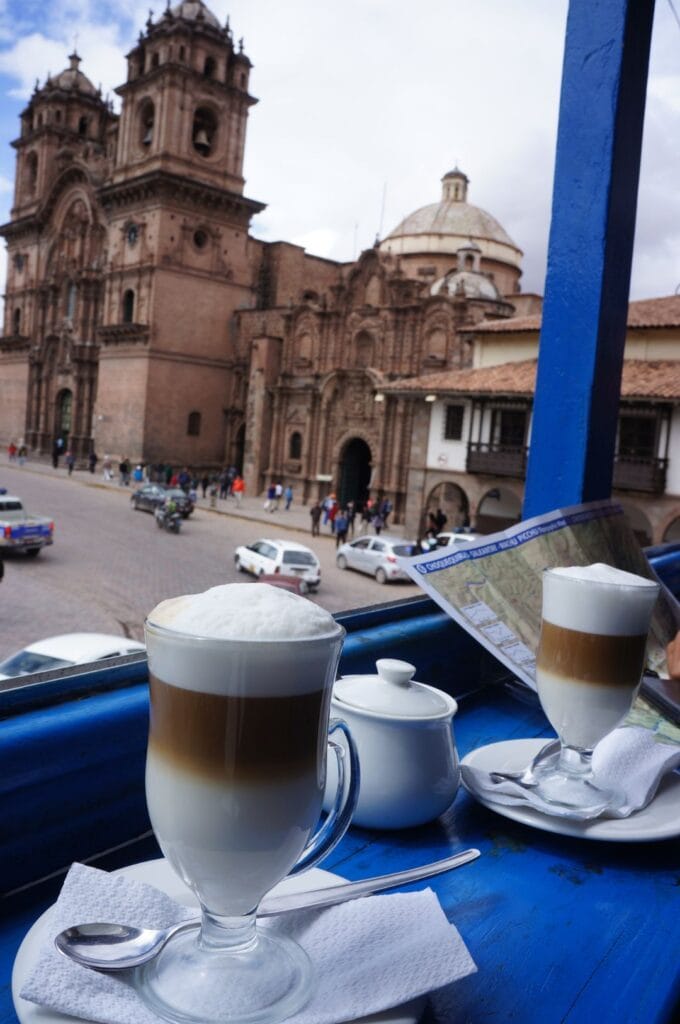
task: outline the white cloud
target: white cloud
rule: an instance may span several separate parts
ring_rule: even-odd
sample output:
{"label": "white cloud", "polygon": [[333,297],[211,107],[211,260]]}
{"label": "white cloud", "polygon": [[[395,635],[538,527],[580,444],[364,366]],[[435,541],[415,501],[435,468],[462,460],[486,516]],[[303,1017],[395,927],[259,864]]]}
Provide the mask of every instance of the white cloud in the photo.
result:
{"label": "white cloud", "polygon": [[[377,231],[386,234],[408,213],[440,198],[440,176],[457,161],[470,177],[470,201],[495,215],[524,253],[524,289],[542,291],[545,271],[562,56],[567,0],[476,0],[430,0],[417,8],[408,0],[232,0],[208,0],[211,9],[223,23],[229,13],[235,37],[245,36],[245,49],[254,64],[250,87],[261,102],[251,110],[246,150],[246,194],[269,205],[255,220],[254,231],[260,238],[293,240],[312,251],[346,261],[373,242]],[[680,77],[677,58],[680,33],[666,4],[658,4],[651,62],[632,293],[639,296],[673,291],[680,275],[680,207],[675,185],[680,149]],[[36,80],[65,67],[77,32],[83,72],[106,92],[123,82],[126,72],[124,56],[148,18],[147,2],[133,0],[54,0],[42,7],[40,26],[26,21],[36,5],[13,3],[11,20],[4,0],[0,0],[0,33],[14,32],[13,43],[0,51],[0,73],[7,75],[12,96],[28,97]],[[7,141],[1,172],[12,173]],[[159,0],[155,17],[160,17],[165,4]]]}

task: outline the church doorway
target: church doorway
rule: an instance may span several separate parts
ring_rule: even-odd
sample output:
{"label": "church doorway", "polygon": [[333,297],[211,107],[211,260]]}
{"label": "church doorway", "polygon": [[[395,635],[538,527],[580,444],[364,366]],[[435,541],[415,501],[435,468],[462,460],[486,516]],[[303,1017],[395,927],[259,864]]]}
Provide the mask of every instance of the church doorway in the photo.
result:
{"label": "church doorway", "polygon": [[63,450],[68,449],[68,441],[72,426],[73,402],[73,393],[68,389],[64,389],[57,395],[56,408],[55,435],[54,440],[61,438],[64,443]]}
{"label": "church doorway", "polygon": [[353,438],[345,445],[340,458],[339,488],[338,499],[341,507],[345,507],[350,500],[361,506],[368,499],[371,474],[371,450],[367,443],[361,438]]}

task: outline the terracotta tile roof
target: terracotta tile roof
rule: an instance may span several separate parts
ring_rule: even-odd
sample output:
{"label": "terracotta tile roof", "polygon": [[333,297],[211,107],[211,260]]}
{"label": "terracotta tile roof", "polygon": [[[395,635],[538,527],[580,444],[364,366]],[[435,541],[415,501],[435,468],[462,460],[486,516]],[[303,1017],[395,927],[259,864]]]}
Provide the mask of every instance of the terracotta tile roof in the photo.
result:
{"label": "terracotta tile roof", "polygon": [[[447,371],[393,382],[383,389],[388,393],[410,394],[508,395],[531,397],[534,393],[537,361],[532,360],[511,362],[485,368]],[[659,361],[625,360],[622,383],[622,397],[627,399],[662,400],[680,401],[680,361]]]}
{"label": "terracotta tile roof", "polygon": [[[680,327],[680,294],[657,298],[633,301],[629,304],[627,324],[631,328],[657,328]],[[541,314],[532,314],[524,316],[491,321],[484,321],[477,325],[477,332],[501,334],[540,330],[541,322]]]}

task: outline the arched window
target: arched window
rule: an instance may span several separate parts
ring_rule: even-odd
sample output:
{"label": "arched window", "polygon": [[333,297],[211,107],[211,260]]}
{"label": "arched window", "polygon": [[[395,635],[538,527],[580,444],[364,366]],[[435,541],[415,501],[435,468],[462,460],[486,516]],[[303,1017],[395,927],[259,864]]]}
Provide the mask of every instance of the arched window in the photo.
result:
{"label": "arched window", "polygon": [[447,335],[443,328],[440,327],[432,329],[427,336],[425,350],[425,357],[431,359],[441,361],[446,360],[447,348]]}
{"label": "arched window", "polygon": [[56,110],[55,115],[55,121],[56,123],[60,123],[62,119],[62,115],[61,110]]}
{"label": "arched window", "polygon": [[289,444],[289,456],[291,459],[300,460],[302,453],[302,435],[297,430],[291,434]]}
{"label": "arched window", "polygon": [[214,77],[216,70],[216,63],[213,57],[209,56],[205,59],[203,73],[205,78],[211,79]]}
{"label": "arched window", "polygon": [[70,282],[67,289],[66,302],[66,317],[72,320],[75,314],[77,298],[77,287],[74,282]]}
{"label": "arched window", "polygon": [[312,337],[308,332],[304,332],[297,337],[297,356],[298,360],[305,363],[309,363],[312,359],[313,341]]}
{"label": "arched window", "polygon": [[26,189],[29,194],[33,194],[36,190],[38,173],[38,156],[34,151],[28,154],[26,161]]}
{"label": "arched window", "polygon": [[196,436],[200,435],[201,427],[201,413],[198,411],[193,411],[188,414],[187,429],[187,434],[190,436]]}
{"label": "arched window", "polygon": [[211,109],[205,107],[201,107],[196,110],[194,115],[192,131],[192,142],[195,150],[203,157],[208,157],[214,149],[217,131],[217,117]]}
{"label": "arched window", "polygon": [[133,289],[128,289],[123,293],[122,310],[122,322],[129,324],[134,322],[134,311],[135,295]]}
{"label": "arched window", "polygon": [[88,122],[88,118],[85,116],[81,116],[78,123],[78,133],[80,136],[84,136],[87,134]]}
{"label": "arched window", "polygon": [[362,331],[356,337],[354,343],[354,365],[357,367],[368,367],[372,365],[374,353],[374,338],[368,331]]}
{"label": "arched window", "polygon": [[185,59],[185,47],[180,45],[179,50],[179,60],[182,61]]}
{"label": "arched window", "polygon": [[13,327],[13,334],[18,336],[21,332],[21,308],[16,308],[13,313],[12,323]]}
{"label": "arched window", "polygon": [[64,438],[70,433],[72,422],[72,408],[73,396],[71,390],[65,389],[59,393],[57,400],[57,429]]}
{"label": "arched window", "polygon": [[159,66],[159,56],[158,52],[157,52],[152,55],[151,62],[151,68],[155,68]]}
{"label": "arched window", "polygon": [[154,104],[149,99],[141,106],[139,117],[139,140],[142,147],[147,148],[151,146],[153,139],[155,112]]}

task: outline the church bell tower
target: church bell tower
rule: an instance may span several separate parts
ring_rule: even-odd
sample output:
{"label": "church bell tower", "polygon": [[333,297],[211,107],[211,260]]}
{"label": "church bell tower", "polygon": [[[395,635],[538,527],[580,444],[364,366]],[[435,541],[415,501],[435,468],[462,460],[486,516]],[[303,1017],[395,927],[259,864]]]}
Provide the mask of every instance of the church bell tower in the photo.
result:
{"label": "church bell tower", "polygon": [[[172,447],[176,460],[192,465],[220,464],[229,443],[229,419],[224,415],[232,389],[230,327],[235,310],[251,305],[255,252],[249,238],[250,220],[264,205],[244,197],[243,163],[248,110],[256,101],[248,92],[251,62],[230,32],[200,0],[183,0],[154,20],[151,16],[128,58],[127,82],[117,89],[122,101],[114,166],[100,196],[109,224],[108,263],[97,404],[98,446],[107,451],[120,436],[127,455],[154,462]],[[119,411],[122,400],[127,411],[122,424]]]}
{"label": "church bell tower", "polygon": [[223,27],[205,5],[197,0],[185,0],[173,8],[169,6],[156,22],[149,18],[135,48],[129,53],[127,82],[116,90],[123,100],[114,180],[128,178],[131,172],[148,173],[158,170],[192,177],[208,184],[242,193],[244,184],[242,174],[248,108],[257,101],[247,93],[251,63],[243,50],[242,41],[235,46],[228,24]]}

